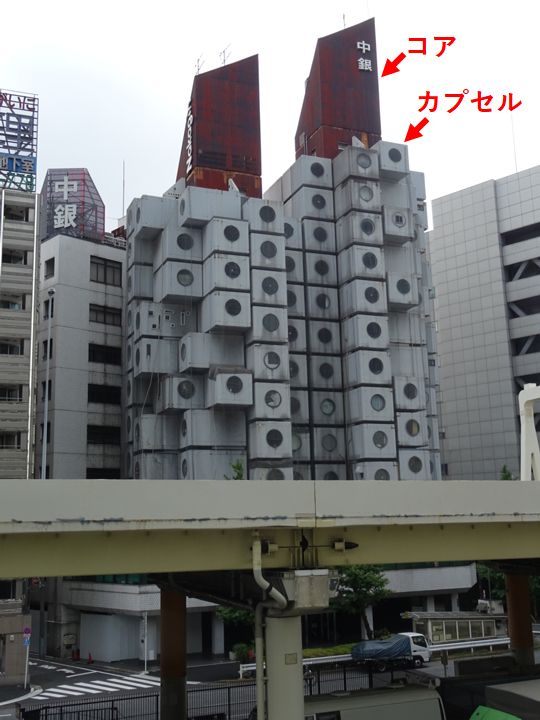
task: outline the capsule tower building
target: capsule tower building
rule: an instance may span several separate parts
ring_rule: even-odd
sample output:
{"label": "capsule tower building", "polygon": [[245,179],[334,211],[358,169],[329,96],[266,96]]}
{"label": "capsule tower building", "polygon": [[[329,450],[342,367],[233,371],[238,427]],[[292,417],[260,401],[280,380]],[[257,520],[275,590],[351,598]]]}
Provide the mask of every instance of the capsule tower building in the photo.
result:
{"label": "capsule tower building", "polygon": [[409,171],[407,146],[381,140],[374,20],[370,20],[318,40],[295,138],[296,161],[262,198],[258,71],[256,56],[196,76],[188,111],[176,184],[161,197],[144,196],[131,202],[127,218],[127,285],[125,369],[125,475],[144,478],[349,479],[440,479],[439,437],[435,400],[437,382],[430,271],[426,253],[425,189],[422,174]]}

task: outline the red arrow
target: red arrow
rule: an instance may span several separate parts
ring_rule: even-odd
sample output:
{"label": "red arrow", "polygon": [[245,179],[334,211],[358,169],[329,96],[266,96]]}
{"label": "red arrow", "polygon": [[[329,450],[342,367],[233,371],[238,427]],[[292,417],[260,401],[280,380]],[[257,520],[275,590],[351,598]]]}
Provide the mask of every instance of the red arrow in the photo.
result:
{"label": "red arrow", "polygon": [[395,73],[399,72],[398,66],[406,57],[405,53],[401,53],[393,60],[387,59],[381,77],[383,77]]}
{"label": "red arrow", "polygon": [[424,137],[420,131],[429,123],[429,119],[423,118],[415,127],[410,123],[404,142],[422,137]]}

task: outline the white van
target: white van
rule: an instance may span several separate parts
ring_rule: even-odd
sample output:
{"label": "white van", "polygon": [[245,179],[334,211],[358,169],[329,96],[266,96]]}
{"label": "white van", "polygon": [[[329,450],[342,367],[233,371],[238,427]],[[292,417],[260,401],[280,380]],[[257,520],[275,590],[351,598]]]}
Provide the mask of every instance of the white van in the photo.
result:
{"label": "white van", "polygon": [[400,686],[375,690],[367,690],[306,698],[304,709],[304,720],[397,720],[446,720],[444,708],[440,697],[436,690],[420,686]]}

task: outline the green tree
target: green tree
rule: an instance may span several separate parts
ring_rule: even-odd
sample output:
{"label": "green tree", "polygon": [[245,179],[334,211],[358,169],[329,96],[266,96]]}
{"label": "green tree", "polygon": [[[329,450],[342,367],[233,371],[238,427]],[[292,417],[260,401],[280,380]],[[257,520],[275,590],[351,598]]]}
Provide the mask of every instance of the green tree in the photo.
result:
{"label": "green tree", "polygon": [[241,460],[236,461],[231,463],[231,468],[234,474],[231,478],[225,475],[223,479],[230,480],[241,480],[245,479],[244,476],[244,468],[243,464]]}
{"label": "green tree", "polygon": [[505,464],[504,466],[503,464],[500,475],[500,480],[506,481],[513,480],[513,478],[512,474]]}
{"label": "green tree", "polygon": [[360,616],[360,622],[363,626],[368,639],[373,639],[373,630],[369,623],[366,612],[367,608],[390,596],[391,592],[387,589],[388,581],[380,567],[367,565],[353,565],[339,569],[337,596],[332,602],[334,609],[352,615]]}
{"label": "green tree", "polygon": [[250,626],[254,625],[254,614],[251,610],[225,606],[220,606],[216,612],[217,616],[221,618],[224,623],[228,625],[239,626],[239,625]]}

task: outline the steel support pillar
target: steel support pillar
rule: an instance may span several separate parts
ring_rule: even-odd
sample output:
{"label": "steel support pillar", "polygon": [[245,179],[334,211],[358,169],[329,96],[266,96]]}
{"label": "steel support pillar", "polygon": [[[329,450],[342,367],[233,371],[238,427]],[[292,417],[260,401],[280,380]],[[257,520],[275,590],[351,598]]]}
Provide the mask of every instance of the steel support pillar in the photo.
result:
{"label": "steel support pillar", "polygon": [[529,586],[529,577],[525,575],[505,573],[506,582],[508,618],[508,626],[510,641],[510,646],[517,662],[521,666],[534,665],[534,647],[532,629]]}
{"label": "steel support pillar", "polygon": [[186,597],[182,592],[166,589],[161,589],[161,620],[160,635],[161,639],[160,662],[161,686],[161,711],[160,716],[161,720],[187,720],[186,673]]}
{"label": "steel support pillar", "polygon": [[304,718],[304,699],[302,649],[301,616],[283,617],[274,617],[267,615],[266,620],[266,658],[267,680],[267,720],[283,720],[283,718]]}

